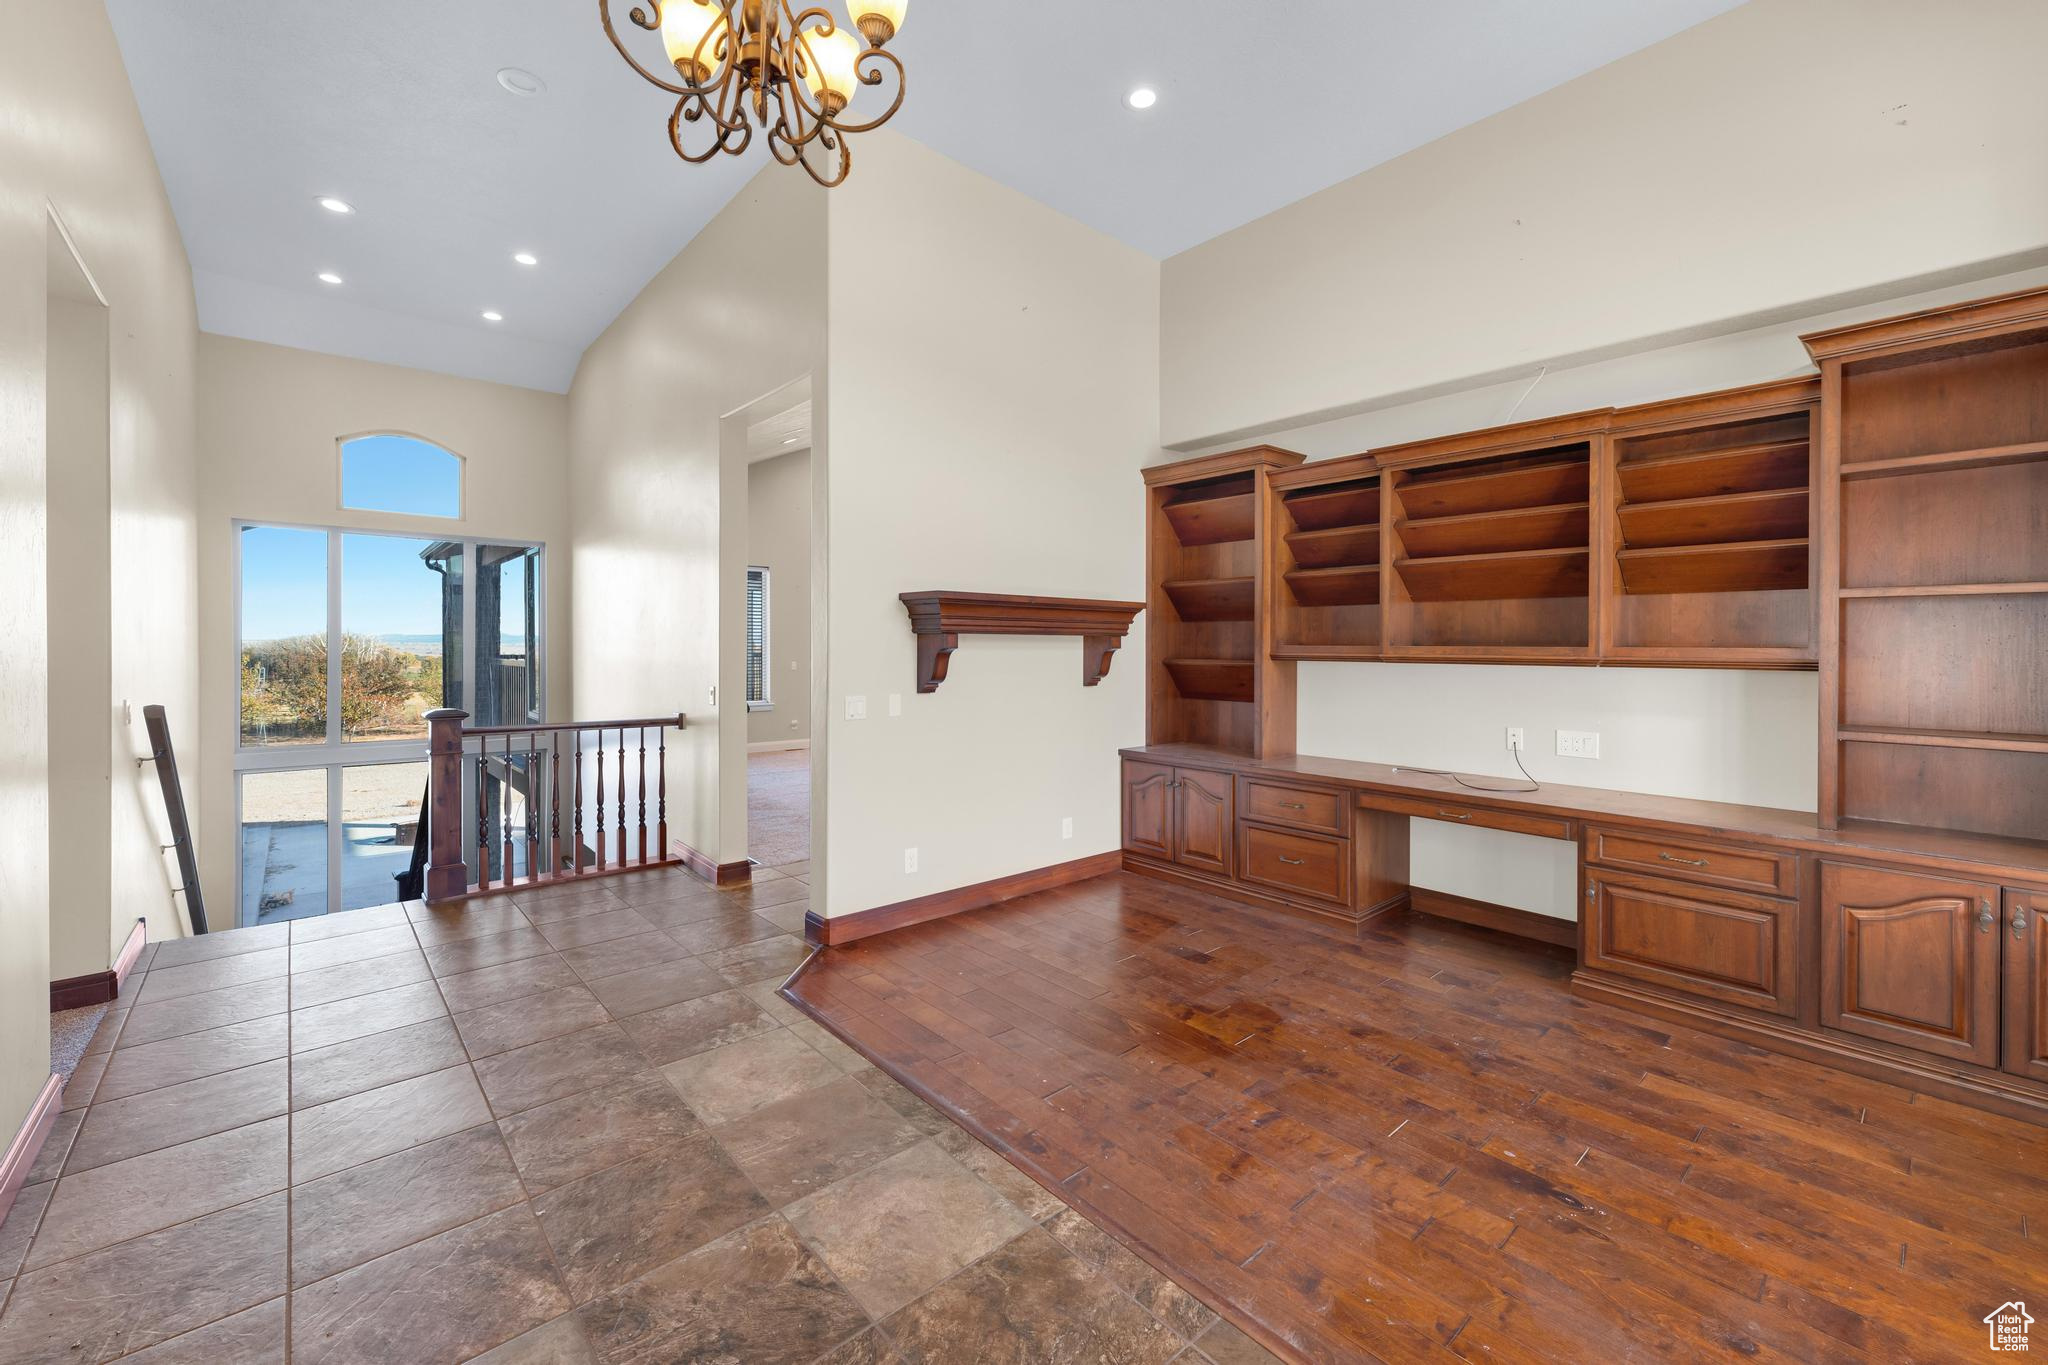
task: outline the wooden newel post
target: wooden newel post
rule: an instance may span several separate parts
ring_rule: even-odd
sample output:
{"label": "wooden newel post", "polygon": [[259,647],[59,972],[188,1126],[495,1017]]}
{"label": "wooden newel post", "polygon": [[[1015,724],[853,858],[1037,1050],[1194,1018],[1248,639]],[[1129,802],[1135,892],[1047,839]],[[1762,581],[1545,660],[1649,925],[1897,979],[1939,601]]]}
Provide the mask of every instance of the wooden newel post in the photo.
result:
{"label": "wooden newel post", "polygon": [[429,725],[429,809],[426,813],[429,837],[429,859],[423,891],[428,903],[458,898],[468,891],[468,871],[463,859],[462,733],[469,713],[458,709],[436,709],[425,714]]}

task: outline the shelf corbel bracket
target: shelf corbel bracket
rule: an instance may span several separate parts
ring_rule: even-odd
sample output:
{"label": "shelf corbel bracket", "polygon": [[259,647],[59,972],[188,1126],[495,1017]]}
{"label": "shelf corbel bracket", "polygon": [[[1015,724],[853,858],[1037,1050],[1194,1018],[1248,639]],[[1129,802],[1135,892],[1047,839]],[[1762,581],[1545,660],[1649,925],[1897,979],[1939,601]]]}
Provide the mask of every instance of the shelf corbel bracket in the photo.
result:
{"label": "shelf corbel bracket", "polygon": [[900,593],[917,643],[917,691],[922,694],[934,693],[947,676],[950,658],[963,634],[1078,636],[1082,644],[1082,685],[1094,687],[1106,676],[1115,654],[1144,603],[1140,602],[938,591]]}

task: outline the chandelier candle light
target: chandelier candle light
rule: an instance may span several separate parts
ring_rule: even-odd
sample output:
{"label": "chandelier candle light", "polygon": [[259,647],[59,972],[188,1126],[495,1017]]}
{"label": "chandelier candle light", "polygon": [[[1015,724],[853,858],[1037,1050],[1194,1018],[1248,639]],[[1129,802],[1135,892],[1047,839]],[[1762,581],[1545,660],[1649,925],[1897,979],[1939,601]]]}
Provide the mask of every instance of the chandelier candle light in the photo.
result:
{"label": "chandelier candle light", "polygon": [[[651,8],[636,6],[628,15],[637,28],[660,34],[673,79],[649,68],[632,54],[613,23],[610,0],[598,0],[604,31],[629,65],[647,81],[678,98],[668,121],[669,140],[682,160],[702,164],[721,152],[738,156],[749,148],[758,124],[777,162],[802,168],[826,188],[843,183],[851,166],[847,136],[886,124],[901,105],[905,88],[902,62],[885,47],[899,31],[909,0],[847,0],[851,29],[821,6],[796,11],[787,0],[651,0]],[[895,87],[892,101],[876,116],[852,122],[846,117],[862,87],[881,87],[887,81]]]}

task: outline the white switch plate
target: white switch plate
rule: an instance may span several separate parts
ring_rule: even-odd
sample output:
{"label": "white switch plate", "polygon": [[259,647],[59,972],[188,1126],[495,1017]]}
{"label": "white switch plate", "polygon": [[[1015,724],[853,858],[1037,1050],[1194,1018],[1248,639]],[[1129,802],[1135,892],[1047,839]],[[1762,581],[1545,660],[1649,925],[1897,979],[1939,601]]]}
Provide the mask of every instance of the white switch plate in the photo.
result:
{"label": "white switch plate", "polygon": [[845,703],[845,719],[849,721],[866,720],[866,698],[862,695],[847,695]]}
{"label": "white switch plate", "polygon": [[904,849],[903,861],[905,874],[913,874],[918,871],[919,857],[919,851],[914,846]]}
{"label": "white switch plate", "polygon": [[900,717],[902,713],[902,699],[901,694],[888,694],[888,716],[893,717]]}
{"label": "white switch plate", "polygon": [[1561,756],[1596,760],[1600,755],[1600,736],[1598,732],[1584,732],[1559,729],[1556,733],[1556,754]]}
{"label": "white switch plate", "polygon": [[1061,836],[1063,840],[1072,839],[1074,834],[1074,819],[1070,816],[1062,818],[1061,825]]}
{"label": "white switch plate", "polygon": [[1524,727],[1507,727],[1506,732],[1506,747],[1512,751],[1526,750],[1526,733]]}

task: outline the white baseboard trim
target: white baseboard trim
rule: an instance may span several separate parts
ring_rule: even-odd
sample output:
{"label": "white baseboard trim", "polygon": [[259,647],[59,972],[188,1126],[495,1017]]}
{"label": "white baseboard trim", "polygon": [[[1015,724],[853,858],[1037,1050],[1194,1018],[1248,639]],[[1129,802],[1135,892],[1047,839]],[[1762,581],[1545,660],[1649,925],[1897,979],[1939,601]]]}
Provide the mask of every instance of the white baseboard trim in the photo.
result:
{"label": "white baseboard trim", "polygon": [[799,740],[790,740],[749,743],[747,749],[748,754],[787,751],[808,750],[810,743],[809,738]]}

